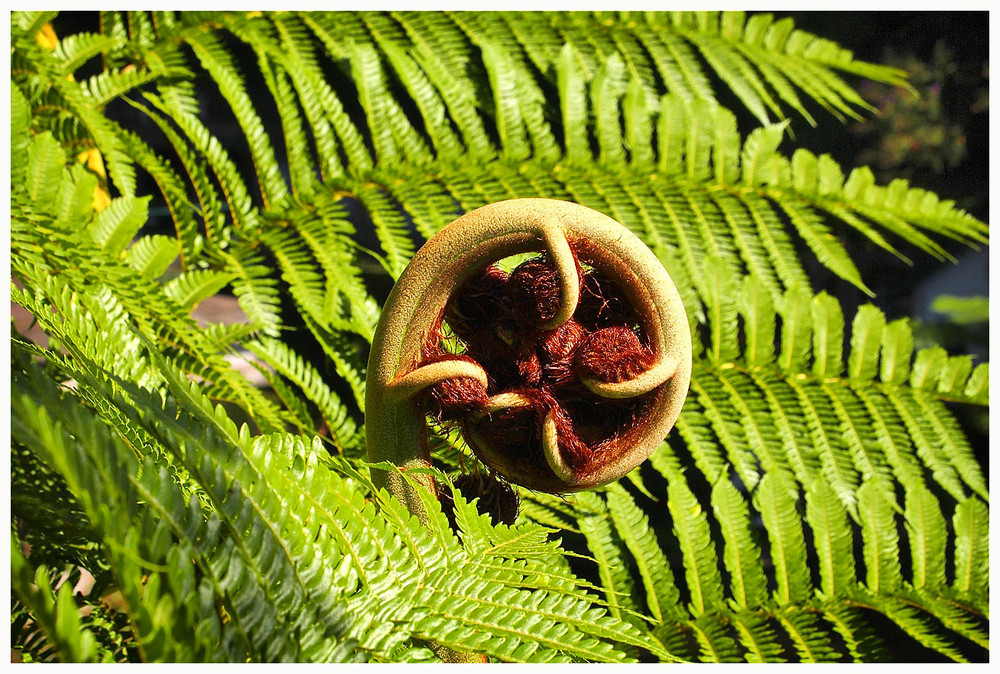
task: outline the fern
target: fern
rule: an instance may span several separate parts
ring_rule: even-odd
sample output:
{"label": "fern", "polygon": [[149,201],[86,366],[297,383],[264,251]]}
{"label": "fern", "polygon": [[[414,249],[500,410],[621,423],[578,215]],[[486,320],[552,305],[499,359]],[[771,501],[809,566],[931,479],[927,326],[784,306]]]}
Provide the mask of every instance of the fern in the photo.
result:
{"label": "fern", "polygon": [[[881,186],[865,167],[850,170],[791,142],[801,125],[836,124],[872,111],[854,86],[860,77],[906,87],[905,72],[857,60],[841,46],[763,13],[101,12],[97,32],[68,31],[55,12],[11,14],[11,296],[48,339],[12,338],[12,645],[26,661],[428,661],[439,647],[510,662],[884,660],[912,652],[961,661],[988,659],[989,494],[986,479],[953,406],[988,407],[988,364],[920,341],[909,321],[870,303],[855,309],[838,299],[845,288],[873,295],[874,270],[861,266],[843,240],[860,240],[884,256],[954,259],[959,246],[988,245],[988,226],[954,204],[900,179]],[[674,433],[629,480],[565,499],[521,490],[521,516],[513,526],[496,525],[452,482],[455,469],[479,471],[452,429],[436,426],[428,440],[437,464],[425,471],[454,496],[450,520],[435,494],[405,474],[428,516],[423,526],[402,503],[372,485],[363,459],[366,361],[382,301],[420,244],[464,211],[501,199],[538,196],[575,201],[613,216],[645,241],[669,271],[685,304],[695,354],[691,391]],[[199,326],[189,313],[217,292],[235,295],[248,323]],[[268,384],[263,391],[230,365],[234,355],[250,353]],[[72,593],[79,567],[96,578],[92,595]],[[834,280],[822,293],[810,272],[819,266]],[[203,87],[219,92],[219,107],[206,107]],[[149,216],[165,203],[165,223]]]}

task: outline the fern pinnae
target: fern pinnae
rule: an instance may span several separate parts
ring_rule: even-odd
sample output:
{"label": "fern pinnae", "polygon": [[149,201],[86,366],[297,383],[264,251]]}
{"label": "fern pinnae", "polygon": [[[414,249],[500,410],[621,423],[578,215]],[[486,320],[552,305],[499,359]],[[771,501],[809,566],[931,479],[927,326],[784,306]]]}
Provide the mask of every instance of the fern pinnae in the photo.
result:
{"label": "fern pinnae", "polygon": [[737,329],[737,296],[736,279],[724,261],[718,258],[709,258],[704,261],[703,269],[705,290],[702,295],[710,331],[709,346],[709,354],[718,367],[734,360],[738,352]]}
{"label": "fern pinnae", "polygon": [[784,630],[789,635],[801,662],[813,663],[834,661],[840,654],[829,646],[829,641],[822,637],[819,624],[821,620],[820,616],[814,613],[791,607],[777,614],[777,618]]}
{"label": "fern pinnae", "polygon": [[947,594],[906,592],[905,595],[910,602],[924,611],[934,616],[945,627],[982,648],[988,650],[989,646],[988,624],[985,617],[969,606],[948,596]]}
{"label": "fern pinnae", "polygon": [[688,621],[687,625],[691,628],[700,649],[699,661],[703,662],[724,663],[741,661],[742,657],[736,639],[732,638],[729,621],[722,615],[713,612],[700,614],[695,620]]}
{"label": "fern pinnae", "polygon": [[905,599],[889,596],[863,594],[854,600],[858,603],[881,613],[891,620],[919,644],[932,649],[956,662],[968,662],[967,658],[956,647],[950,636],[943,636],[920,607],[916,606]]}
{"label": "fern pinnae", "polygon": [[691,390],[704,410],[704,416],[710,423],[713,431],[725,449],[726,459],[734,468],[745,486],[750,490],[758,483],[760,476],[758,460],[749,443],[746,429],[737,421],[740,417],[715,376],[702,377],[694,376],[691,383]]}
{"label": "fern pinnae", "polygon": [[933,345],[918,350],[914,359],[909,379],[910,384],[914,389],[932,390],[936,389],[936,379],[947,361],[948,355],[944,348],[938,345]]}
{"label": "fern pinnae", "polygon": [[94,57],[119,48],[124,45],[124,41],[110,36],[97,33],[80,33],[62,36],[59,40],[53,55],[60,61],[60,67],[63,73],[68,74],[73,73],[85,63]]}
{"label": "fern pinnae", "polygon": [[530,155],[529,139],[517,93],[517,74],[512,55],[507,53],[490,37],[477,37],[476,44],[481,48],[483,63],[489,76],[490,88],[493,94],[494,121],[499,135],[501,152],[505,158],[512,162],[519,162],[527,159]]}
{"label": "fern pinnae", "polygon": [[693,43],[721,80],[726,83],[755,118],[763,124],[769,123],[768,110],[778,118],[782,118],[782,112],[750,64],[739,51],[733,49],[726,43],[711,35],[702,35],[692,31],[683,33],[686,38]]}
{"label": "fern pinnae", "polygon": [[[693,403],[687,403],[675,426],[687,449],[693,457],[696,466],[705,476],[709,482],[714,483],[724,471],[728,470],[728,465],[723,457],[709,422],[705,415],[696,409],[697,405]],[[657,465],[661,449],[654,453],[651,457],[651,461],[661,473],[664,469]]]}
{"label": "fern pinnae", "polygon": [[796,502],[798,495],[795,481],[786,472],[773,472],[763,476],[754,491],[753,501],[756,508],[761,515],[768,534],[770,558],[773,565],[777,586],[774,593],[775,600],[781,605],[793,604],[807,599],[813,593],[807,568],[796,561],[805,557],[806,551],[801,522],[796,513]]}
{"label": "fern pinnae", "polygon": [[589,108],[586,92],[586,81],[579,62],[579,55],[571,42],[566,42],[561,50],[556,65],[557,84],[563,133],[564,158],[567,163],[583,163],[590,154],[590,146],[587,130],[587,121]]}
{"label": "fern pinnae", "polygon": [[[211,239],[221,233],[225,217],[215,189],[210,183],[202,160],[216,177],[228,208],[228,214],[238,228],[252,223],[252,198],[234,163],[217,139],[210,134],[206,126],[194,115],[180,108],[177,103],[165,95],[161,98],[147,94],[144,99],[170,118],[187,138],[182,138],[167,121],[156,115],[150,115],[171,142],[191,180],[198,196],[207,233]],[[199,154],[196,160],[195,151]]]}
{"label": "fern pinnae", "polygon": [[325,296],[327,279],[317,271],[315,260],[300,238],[287,228],[274,227],[260,233],[259,240],[269,248],[282,273],[282,278],[287,284],[290,293],[295,301],[300,312],[309,313],[319,320],[324,320]]}
{"label": "fern pinnae", "polygon": [[[277,108],[282,128],[284,150],[283,157],[288,169],[291,191],[297,193],[306,190],[315,180],[315,164],[319,165],[321,177],[335,177],[341,172],[332,130],[328,120],[324,119],[313,83],[302,71],[315,69],[315,63],[310,54],[300,51],[301,37],[292,38],[281,19],[276,19],[273,25],[280,37],[283,50],[269,30],[238,31],[239,36],[253,48],[257,56],[258,67]],[[305,132],[297,100],[306,117],[316,150],[314,154]],[[279,68],[273,68],[269,58],[274,59]],[[294,67],[287,67],[287,62],[294,62]]]}
{"label": "fern pinnae", "polygon": [[[854,387],[833,383],[823,383],[821,386],[835,415],[839,419],[841,432],[855,469],[864,481],[875,479],[881,479],[891,483],[890,467],[882,456],[880,439],[875,437],[870,419],[866,417],[863,404],[859,400]],[[890,498],[895,507],[895,497]]]}
{"label": "fern pinnae", "polygon": [[938,393],[949,396],[961,395],[972,369],[973,356],[968,353],[949,357],[939,375],[937,387]]}
{"label": "fern pinnae", "polygon": [[[955,533],[955,577],[953,586],[960,591],[970,595],[973,588],[985,587],[984,582],[988,573],[988,549],[989,513],[986,505],[974,496],[959,502],[956,507],[953,522]],[[985,598],[973,597],[977,604],[985,605]]]}
{"label": "fern pinnae", "polygon": [[81,624],[78,614],[78,608],[71,589],[73,583],[66,581],[53,590],[49,567],[40,564],[32,575],[30,564],[22,553],[19,543],[12,533],[11,542],[11,588],[27,606],[34,621],[40,625],[48,641],[63,662],[96,662],[97,642],[93,634]]}
{"label": "fern pinnae", "polygon": [[[191,204],[183,179],[161,158],[153,153],[139,137],[132,134],[125,134],[126,148],[154,179],[170,210],[180,246],[181,269],[187,269],[198,255],[201,237],[196,216],[200,216],[209,239],[214,239],[225,218],[217,195],[208,178],[206,167],[192,158],[189,146],[162,116],[154,113],[146,106],[130,100],[130,104],[149,116],[168,139],[181,161],[181,167],[191,181],[199,204]],[[164,111],[165,107],[154,95],[147,93],[144,98]]]}
{"label": "fern pinnae", "polygon": [[880,392],[872,391],[865,387],[854,387],[853,392],[864,406],[866,414],[871,421],[875,439],[887,463],[892,469],[895,480],[905,486],[912,484],[922,484],[924,479],[919,460],[914,456],[913,447],[909,437],[901,428],[902,422],[894,412],[891,403]]}
{"label": "fern pinnae", "polygon": [[856,584],[856,577],[851,526],[847,513],[839,497],[830,485],[819,475],[806,485],[805,493],[806,505],[806,520],[812,532],[813,546],[817,554],[822,596],[829,599],[841,596]]}
{"label": "fern pinnae", "polygon": [[619,534],[611,525],[606,502],[590,492],[582,492],[573,499],[592,510],[592,514],[578,519],[580,529],[587,538],[588,546],[597,564],[602,586],[610,614],[617,619],[623,619],[623,612],[636,613],[640,608],[634,600],[636,590],[632,578],[627,572],[628,566],[623,555],[624,551]]}
{"label": "fern pinnae", "polygon": [[180,245],[177,238],[164,235],[150,235],[137,238],[128,249],[125,255],[126,262],[143,276],[150,279],[156,279],[163,275],[172,262],[177,259],[180,252]]}
{"label": "fern pinnae", "polygon": [[[265,30],[245,30],[240,32],[241,38],[249,43],[262,42],[256,48],[265,51],[282,69],[274,72],[278,77],[277,82],[290,80],[294,85],[299,103],[309,123],[309,129],[315,142],[321,175],[329,179],[342,174],[343,170],[337,151],[336,141],[332,122],[325,118],[323,101],[328,86],[322,75],[310,34],[299,15],[276,14],[269,17],[273,24],[275,40],[265,39],[270,37]],[[274,99],[280,105],[284,105],[290,114],[281,113],[286,142],[286,152],[290,163],[300,162],[309,158],[311,154],[305,153],[299,158],[294,157],[295,147],[305,148],[305,141],[290,143],[288,139],[302,135],[297,112],[292,105],[282,103],[280,98],[290,103],[293,99],[290,94],[281,95],[275,90]]]}
{"label": "fern pinnae", "polygon": [[748,212],[741,200],[722,192],[712,192],[710,196],[726,224],[731,235],[734,245],[746,267],[747,272],[769,288],[774,296],[780,295],[780,286],[773,267],[762,245],[761,237],[758,235],[752,213]]}
{"label": "fern pinnae", "polygon": [[160,78],[165,75],[184,75],[184,72],[176,73],[164,72],[162,73],[147,69],[137,70],[132,65],[130,69],[112,69],[103,71],[86,79],[81,84],[81,88],[84,93],[91,101],[94,106],[99,108],[118,98],[124,97],[128,93]]}
{"label": "fern pinnae", "polygon": [[788,467],[801,484],[808,484],[814,475],[820,471],[821,463],[813,446],[803,440],[811,436],[809,426],[800,408],[800,398],[794,389],[789,386],[786,379],[766,370],[749,372],[747,376],[763,395],[769,409],[773,411],[776,429],[786,456]]}
{"label": "fern pinnae", "polygon": [[355,192],[356,197],[364,204],[375,226],[380,244],[386,256],[387,270],[393,278],[397,278],[414,253],[414,244],[407,229],[404,217],[396,208],[389,196],[375,185],[359,185]]}
{"label": "fern pinnae", "polygon": [[788,199],[776,199],[775,201],[820,262],[829,269],[864,292],[871,298],[875,295],[864,283],[859,270],[850,258],[843,246],[818,215],[810,204]]}
{"label": "fern pinnae", "polygon": [[135,196],[136,186],[136,177],[134,165],[122,146],[118,125],[106,117],[90,105],[89,99],[83,92],[78,83],[58,78],[52,81],[53,87],[64,100],[71,113],[79,119],[93,138],[94,144],[101,152],[111,179],[123,196]]}
{"label": "fern pinnae", "polygon": [[904,519],[907,535],[908,548],[911,556],[911,584],[918,589],[925,588],[932,589],[945,585],[945,549],[940,543],[948,538],[945,520],[941,512],[940,503],[924,485],[917,483],[906,486]]}
{"label": "fern pinnae", "polygon": [[317,323],[310,315],[303,315],[307,327],[316,339],[327,356],[333,363],[338,374],[346,380],[350,387],[356,402],[362,412],[364,411],[365,389],[365,376],[367,365],[356,339],[352,339],[351,334],[335,328],[326,328]]}
{"label": "fern pinnae", "polygon": [[189,312],[204,300],[214,295],[234,279],[235,273],[205,269],[194,269],[182,273],[174,277],[163,286],[163,292],[182,308]]}
{"label": "fern pinnae", "polygon": [[667,175],[680,175],[683,170],[683,156],[687,133],[688,104],[685,99],[676,94],[668,93],[660,98],[656,123],[657,135],[657,167],[659,171]]}
{"label": "fern pinnae", "polygon": [[119,254],[127,247],[144,223],[150,197],[137,198],[133,197],[120,197],[112,200],[109,205],[96,214],[90,228],[91,234],[99,245],[113,255]]}
{"label": "fern pinnae", "polygon": [[781,656],[783,650],[778,640],[774,630],[770,625],[766,615],[760,615],[748,609],[732,615],[730,619],[746,652],[743,658],[748,662],[754,663],[777,662],[783,662],[787,659]]}
{"label": "fern pinnae", "polygon": [[355,426],[343,405],[325,383],[319,373],[308,363],[278,341],[266,338],[244,344],[246,348],[273,367],[292,382],[311,401],[316,404],[339,451],[343,452],[343,447],[352,445],[351,439],[355,433]]}
{"label": "fern pinnae", "polygon": [[894,498],[887,498],[887,491],[891,486],[880,480],[865,482],[858,490],[858,508],[864,544],[863,550],[866,569],[866,585],[874,593],[889,593],[902,583],[901,569],[899,558],[899,537],[896,529],[895,512],[898,508]]}
{"label": "fern pinnae", "polygon": [[878,309],[871,305],[863,305],[859,309],[854,318],[851,331],[851,347],[848,363],[847,373],[849,378],[868,381],[874,377],[878,367],[879,356],[885,322],[884,314]]}
{"label": "fern pinnae", "polygon": [[458,137],[447,122],[447,110],[445,104],[436,88],[426,74],[402,47],[394,43],[386,41],[381,46],[396,74],[417,105],[424,121],[424,127],[429,135],[437,156],[458,156],[463,149]]}
{"label": "fern pinnae", "polygon": [[933,427],[933,423],[920,408],[918,399],[911,390],[900,387],[895,389],[887,389],[885,393],[895,413],[904,423],[917,455],[925,467],[930,470],[933,479],[957,501],[965,500],[965,490],[956,468],[940,444]]}
{"label": "fern pinnae", "polygon": [[748,134],[740,150],[739,162],[740,166],[740,180],[744,185],[753,186],[766,183],[772,172],[771,166],[776,158],[776,151],[783,139],[785,130],[789,124],[787,120],[780,123],[759,126]]}
{"label": "fern pinnae", "polygon": [[607,500],[608,508],[617,530],[622,537],[637,564],[646,595],[646,604],[652,617],[659,622],[663,622],[665,618],[680,619],[686,617],[681,607],[672,572],[645,515],[624,489],[612,486],[607,490]]}
{"label": "fern pinnae", "polygon": [[730,579],[729,586],[733,601],[741,607],[752,607],[761,604],[766,598],[766,581],[761,561],[760,549],[752,538],[749,508],[747,503],[730,480],[727,473],[723,473],[715,482],[712,488],[711,498],[716,520],[719,524],[724,539],[724,563]]}
{"label": "fern pinnae", "polygon": [[590,107],[595,116],[594,133],[598,144],[600,160],[606,167],[625,164],[625,155],[620,118],[620,100],[626,91],[627,83],[624,63],[618,53],[613,53],[600,67],[590,84],[589,91]]}
{"label": "fern pinnae", "polygon": [[909,376],[914,343],[912,331],[907,318],[901,318],[888,323],[884,326],[881,344],[880,380],[888,384],[900,384],[906,381]]}
{"label": "fern pinnae", "polygon": [[691,47],[682,37],[672,30],[639,32],[640,39],[647,37],[643,42],[652,53],[658,53],[661,42],[664,55],[660,62],[662,74],[666,80],[673,70],[668,65],[675,65],[681,77],[682,86],[677,89],[683,97],[685,92],[690,92],[688,99],[697,99],[714,100],[713,89],[701,64]]}
{"label": "fern pinnae", "polygon": [[685,577],[690,602],[689,609],[695,617],[706,613],[723,601],[721,578],[715,546],[711,538],[707,516],[683,477],[682,473],[677,472],[672,475],[673,479],[668,485],[668,508],[684,559]]}
{"label": "fern pinnae", "polygon": [[234,274],[232,286],[240,307],[254,325],[268,336],[277,336],[281,325],[280,306],[276,281],[270,277],[270,270],[263,264],[264,260],[261,254],[245,246],[243,251],[219,253],[226,264],[226,268]]}
{"label": "fern pinnae", "polygon": [[615,51],[622,58],[628,74],[627,80],[635,83],[636,93],[643,101],[655,101],[659,94],[656,85],[655,69],[651,62],[647,53],[638,40],[635,33],[638,25],[622,26],[622,17],[617,17],[617,24],[608,32]]}
{"label": "fern pinnae", "polygon": [[214,36],[208,33],[190,31],[184,34],[184,40],[193,50],[204,68],[213,76],[248,141],[265,209],[270,203],[279,203],[287,194],[287,188],[281,176],[276,157],[262,123],[245,88],[243,80],[228,54]]}
{"label": "fern pinnae", "polygon": [[844,328],[844,318],[839,302],[824,291],[812,298],[813,352],[812,372],[818,377],[825,379],[841,376],[843,370],[843,361],[842,357]]}
{"label": "fern pinnae", "polygon": [[[817,126],[816,121],[805,107],[794,87],[791,73],[784,68],[781,61],[781,56],[772,54],[764,50],[753,47],[745,43],[736,43],[735,47],[751,62],[774,92],[775,97],[787,104],[802,116],[810,126]],[[756,14],[748,20],[748,25],[756,19],[763,15]]]}
{"label": "fern pinnae", "polygon": [[[700,234],[706,257],[717,259],[725,265],[730,274],[733,270],[742,268],[737,251],[729,235],[718,231],[717,223],[721,217],[718,208],[707,192],[700,189],[694,189],[682,186],[680,195],[686,210],[685,214],[690,220],[694,220],[696,226],[692,228]],[[693,273],[698,274],[698,266]]]}
{"label": "fern pinnae", "polygon": [[775,274],[786,288],[795,287],[809,287],[809,281],[800,264],[790,262],[798,255],[794,245],[778,215],[768,200],[752,191],[737,191],[737,195],[753,221],[759,238]]}
{"label": "fern pinnae", "polygon": [[777,304],[782,320],[780,339],[781,347],[777,365],[783,370],[793,372],[804,369],[810,352],[813,332],[811,322],[812,315],[811,294],[807,286],[792,286],[785,291]]}
{"label": "fern pinnae", "polygon": [[964,483],[970,490],[984,499],[988,499],[988,487],[970,444],[956,421],[942,404],[923,392],[915,391],[908,391],[922,416],[929,421],[929,426],[937,435],[937,445],[943,449],[948,460]]}
{"label": "fern pinnae", "polygon": [[[723,393],[729,397],[738,418],[742,420],[749,443],[765,471],[786,471],[790,469],[788,454],[795,460],[799,459],[797,451],[788,452],[789,447],[795,447],[795,432],[792,428],[792,415],[786,413],[780,405],[770,405],[775,401],[773,397],[769,397],[770,390],[765,386],[763,391],[758,385],[762,380],[752,375],[745,374],[731,368],[722,369],[716,374]],[[770,413],[776,430],[769,425],[759,422]]]}

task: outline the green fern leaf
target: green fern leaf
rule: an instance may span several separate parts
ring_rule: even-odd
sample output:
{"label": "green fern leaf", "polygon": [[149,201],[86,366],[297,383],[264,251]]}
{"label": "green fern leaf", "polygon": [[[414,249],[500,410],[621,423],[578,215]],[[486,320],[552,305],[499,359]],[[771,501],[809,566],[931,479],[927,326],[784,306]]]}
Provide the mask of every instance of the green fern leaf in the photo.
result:
{"label": "green fern leaf", "polygon": [[137,238],[126,252],[125,259],[127,263],[142,275],[150,279],[156,279],[163,275],[171,264],[177,259],[180,249],[178,240],[173,237],[162,235],[150,235]]}
{"label": "green fern leaf", "polygon": [[896,589],[901,584],[901,571],[899,559],[899,537],[896,529],[894,497],[885,497],[889,485],[879,481],[868,481],[858,488],[858,508],[864,543],[864,558],[866,569],[866,585],[873,593],[884,593]]}
{"label": "green fern leaf", "polygon": [[806,503],[806,518],[813,535],[813,544],[818,556],[822,594],[830,598],[844,594],[847,589],[854,586],[856,579],[852,537],[847,514],[838,496],[825,479],[817,478],[809,485],[805,493]]}
{"label": "green fern leaf", "polygon": [[28,180],[26,187],[29,197],[36,202],[49,202],[54,201],[63,178],[63,172],[66,161],[66,154],[60,145],[50,133],[45,133],[34,138],[28,147],[26,173]]}
{"label": "green fern leaf", "polygon": [[[748,505],[744,498],[728,479],[728,475],[724,475],[713,485],[712,498],[713,509],[722,530],[724,542],[724,562],[730,578],[730,592],[735,602],[741,607],[751,607],[761,604],[766,598],[766,590],[767,584],[761,562],[760,550],[750,534],[750,517]],[[741,629],[738,624],[737,629],[751,631],[751,626],[745,625]]]}
{"label": "green fern leaf", "polygon": [[640,578],[645,589],[646,603],[652,617],[662,623],[665,618],[681,619],[686,617],[682,611],[672,571],[650,526],[649,520],[624,489],[612,485],[607,492],[607,503],[617,531],[623,539],[638,567]]}
{"label": "green fern leaf", "polygon": [[763,476],[754,493],[754,505],[760,513],[767,531],[770,544],[770,556],[776,579],[775,599],[782,605],[802,601],[811,594],[811,585],[806,568],[797,561],[805,557],[805,545],[801,523],[796,512],[797,493],[793,481],[781,473],[769,473]]}
{"label": "green fern leaf", "polygon": [[844,319],[839,303],[835,299],[824,292],[815,296],[812,301],[813,351],[813,372],[820,378],[839,376],[843,370],[842,349],[843,351]]}
{"label": "green fern leaf", "polygon": [[217,293],[236,277],[232,272],[205,270],[193,270],[182,273],[170,280],[163,288],[166,295],[172,299],[181,307],[189,311],[193,309],[204,300]]}
{"label": "green fern leaf", "polygon": [[95,241],[113,255],[118,255],[126,248],[140,228],[146,223],[149,197],[136,198],[132,197],[123,197],[112,200],[110,204],[96,215],[90,231]]}
{"label": "green fern leaf", "polygon": [[634,612],[640,609],[635,599],[636,589],[623,554],[624,550],[619,535],[612,526],[607,506],[603,500],[588,492],[582,492],[575,497],[576,501],[592,513],[578,519],[580,529],[587,538],[588,546],[597,564],[610,615],[621,620],[624,612]]}
{"label": "green fern leaf", "polygon": [[937,588],[945,585],[945,550],[939,543],[947,539],[947,531],[945,521],[938,501],[930,491],[921,485],[913,485],[907,487],[904,516],[912,560],[912,585],[916,588]]}
{"label": "green fern leaf", "polygon": [[782,649],[775,631],[770,625],[766,618],[750,611],[743,611],[732,616],[732,624],[738,635],[741,644],[746,650],[744,657],[747,662],[755,663],[774,662],[783,662]]}
{"label": "green fern leaf", "polygon": [[[955,577],[954,586],[961,591],[969,593],[987,586],[988,564],[988,546],[989,514],[985,504],[974,496],[962,501],[957,505],[953,519],[953,525],[956,533],[955,546]],[[984,602],[985,598],[975,597],[976,602]]]}

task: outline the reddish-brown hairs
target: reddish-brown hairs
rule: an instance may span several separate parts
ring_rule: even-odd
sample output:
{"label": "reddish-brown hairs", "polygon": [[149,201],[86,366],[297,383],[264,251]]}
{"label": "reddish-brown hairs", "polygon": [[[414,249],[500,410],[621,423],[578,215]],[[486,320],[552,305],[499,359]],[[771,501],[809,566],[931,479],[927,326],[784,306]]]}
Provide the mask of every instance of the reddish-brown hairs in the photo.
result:
{"label": "reddish-brown hairs", "polygon": [[[559,272],[545,253],[521,263],[509,275],[493,263],[477,272],[453,295],[442,317],[465,350],[461,356],[444,353],[442,326],[430,333],[423,349],[423,365],[447,359],[459,359],[477,363],[486,372],[487,386],[470,377],[454,377],[428,387],[423,394],[425,411],[440,422],[459,422],[474,450],[478,439],[498,455],[506,456],[503,472],[507,478],[538,488],[559,492],[559,480],[545,461],[542,446],[545,420],[554,424],[561,456],[572,470],[616,460],[623,450],[621,446],[640,423],[648,394],[618,400],[594,394],[583,381],[619,382],[634,378],[654,364],[656,356],[644,343],[637,314],[624,298],[616,283],[593,269],[584,270],[574,249],[581,296],[572,317],[554,329],[542,328],[559,310],[561,298]],[[489,399],[503,393],[517,403],[490,410]],[[478,453],[487,463],[490,452]]]}

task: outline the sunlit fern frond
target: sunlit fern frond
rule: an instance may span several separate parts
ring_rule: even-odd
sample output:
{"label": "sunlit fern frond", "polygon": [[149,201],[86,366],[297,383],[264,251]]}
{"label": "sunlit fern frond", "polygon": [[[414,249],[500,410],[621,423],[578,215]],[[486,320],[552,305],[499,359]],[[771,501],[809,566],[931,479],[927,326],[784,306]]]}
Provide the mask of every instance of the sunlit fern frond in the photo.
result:
{"label": "sunlit fern frond", "polygon": [[[764,13],[263,12],[100,12],[96,32],[55,33],[50,12],[12,13],[11,300],[32,314],[49,342],[15,338],[12,395],[13,516],[25,529],[13,543],[55,542],[13,560],[20,613],[42,629],[22,631],[24,652],[67,660],[226,661],[425,660],[432,643],[510,661],[650,660],[775,661],[878,660],[894,642],[927,657],[980,661],[988,651],[988,491],[982,470],[950,406],[988,406],[988,365],[935,346],[919,347],[907,319],[889,319],[875,304],[849,310],[808,276],[816,264],[878,302],[845,239],[858,240],[905,260],[924,255],[952,261],[957,245],[987,245],[989,227],[953,204],[901,180],[880,186],[866,167],[847,171],[833,159],[794,145],[794,129],[861,116],[870,110],[853,85],[861,77],[906,87],[901,71],[859,61],[840,46]],[[456,491],[454,532],[433,495],[424,493],[430,525],[420,527],[401,504],[371,486],[362,460],[365,366],[381,302],[420,244],[465,210],[518,196],[568,199],[607,213],[635,232],[665,264],[684,301],[696,350],[691,392],[674,434],[630,480],[566,499],[525,492],[518,526],[494,526]],[[123,597],[123,608],[90,620],[73,612],[89,602],[45,584],[63,562],[86,566]],[[249,323],[200,326],[190,312],[217,291],[234,294]],[[231,363],[249,352],[269,386],[262,391]],[[428,439],[444,467],[468,460],[444,455],[455,439],[445,429]],[[35,484],[54,494],[51,524],[32,510]]]}

